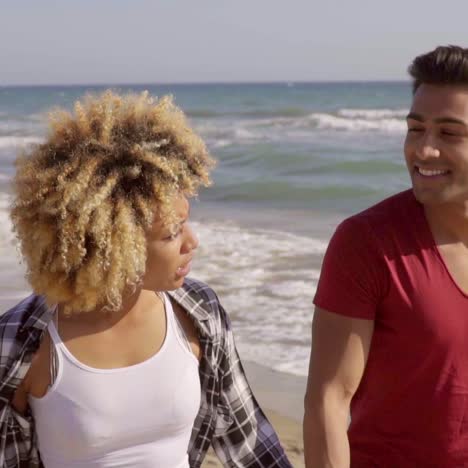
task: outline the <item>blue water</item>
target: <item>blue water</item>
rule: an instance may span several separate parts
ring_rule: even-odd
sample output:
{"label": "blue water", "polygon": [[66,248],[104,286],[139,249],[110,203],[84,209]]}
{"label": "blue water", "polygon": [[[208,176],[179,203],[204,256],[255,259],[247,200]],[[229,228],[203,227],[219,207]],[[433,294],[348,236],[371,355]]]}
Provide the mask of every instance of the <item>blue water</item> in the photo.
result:
{"label": "blue water", "polygon": [[[173,95],[219,162],[213,174],[214,186],[201,193],[193,211],[195,222],[201,241],[195,275],[215,286],[233,318],[242,355],[282,371],[302,374],[306,372],[312,309],[311,303],[324,251],[334,227],[340,219],[410,185],[403,161],[402,148],[405,131],[405,118],[412,97],[409,83],[395,83],[297,83],[121,86],[112,88],[120,92],[148,90],[154,96]],[[0,87],[0,258],[0,307],[13,302],[26,293],[27,287],[22,279],[23,271],[19,265],[8,221],[9,181],[14,171],[13,161],[17,152],[24,146],[41,140],[46,132],[45,115],[53,106],[72,108],[74,101],[85,94],[102,92],[106,87],[67,86],[63,87]]]}

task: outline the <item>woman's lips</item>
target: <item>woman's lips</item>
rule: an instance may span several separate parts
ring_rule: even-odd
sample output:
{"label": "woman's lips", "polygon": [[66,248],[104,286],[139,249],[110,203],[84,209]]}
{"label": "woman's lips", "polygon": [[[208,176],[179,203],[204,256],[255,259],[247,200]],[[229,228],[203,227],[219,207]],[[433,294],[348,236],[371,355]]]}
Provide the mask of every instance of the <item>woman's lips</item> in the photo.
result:
{"label": "woman's lips", "polygon": [[179,267],[176,271],[176,275],[180,277],[183,277],[188,275],[191,269],[191,265],[192,261],[191,259],[190,261],[183,265]]}

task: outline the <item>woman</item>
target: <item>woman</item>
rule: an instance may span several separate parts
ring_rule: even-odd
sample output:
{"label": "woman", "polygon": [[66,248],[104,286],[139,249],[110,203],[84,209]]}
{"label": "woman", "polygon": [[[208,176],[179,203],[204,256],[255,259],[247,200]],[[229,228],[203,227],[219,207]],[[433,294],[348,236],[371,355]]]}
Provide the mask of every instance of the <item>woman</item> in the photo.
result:
{"label": "woman", "polygon": [[186,278],[199,241],[189,226],[189,199],[200,185],[208,185],[212,161],[203,143],[187,125],[183,113],[166,97],[155,103],[145,94],[122,98],[109,92],[76,104],[74,116],[63,112],[56,114],[46,141],[18,159],[12,217],[34,293],[0,318],[0,466],[57,468],[152,467],[170,468],[199,467],[211,443],[224,466],[253,467],[290,466],[274,432],[253,397],[237,355],[228,317],[210,287]]}

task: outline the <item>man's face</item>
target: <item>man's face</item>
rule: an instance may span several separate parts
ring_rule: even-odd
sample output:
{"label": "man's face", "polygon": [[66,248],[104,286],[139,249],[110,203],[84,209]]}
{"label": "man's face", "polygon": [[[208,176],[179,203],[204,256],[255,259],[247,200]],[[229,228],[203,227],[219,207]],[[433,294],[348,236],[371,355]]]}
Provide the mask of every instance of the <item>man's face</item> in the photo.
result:
{"label": "man's face", "polygon": [[463,204],[468,201],[468,86],[446,86],[422,84],[415,93],[411,109],[407,118],[408,130],[404,147],[405,158],[412,181],[415,196],[421,203],[429,205],[437,205],[449,203]]}

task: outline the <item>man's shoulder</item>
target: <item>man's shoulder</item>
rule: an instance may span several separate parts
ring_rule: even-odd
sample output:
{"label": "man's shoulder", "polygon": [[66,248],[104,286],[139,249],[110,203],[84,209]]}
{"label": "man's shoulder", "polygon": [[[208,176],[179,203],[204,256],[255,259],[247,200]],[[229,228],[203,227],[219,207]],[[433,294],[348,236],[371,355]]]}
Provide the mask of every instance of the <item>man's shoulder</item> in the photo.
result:
{"label": "man's shoulder", "polygon": [[364,210],[345,219],[338,225],[334,235],[335,243],[342,245],[353,245],[353,250],[365,249],[380,253],[385,252],[390,253],[399,251],[399,246],[402,240],[413,243],[415,238],[420,235],[420,229],[414,229],[422,219],[421,214],[422,210],[411,189],[396,194],[387,198]]}
{"label": "man's shoulder", "polygon": [[391,196],[345,219],[340,225],[342,229],[353,230],[351,228],[369,230],[375,235],[379,236],[382,234],[392,231],[399,232],[402,225],[408,225],[407,221],[412,221],[408,224],[413,224],[420,208],[412,190],[407,190]]}
{"label": "man's shoulder", "polygon": [[372,224],[378,223],[379,224],[389,221],[391,222],[400,218],[402,214],[413,211],[417,208],[418,204],[414,195],[413,191],[410,189],[398,193],[391,196],[352,216],[348,219],[361,220],[366,220]]}

